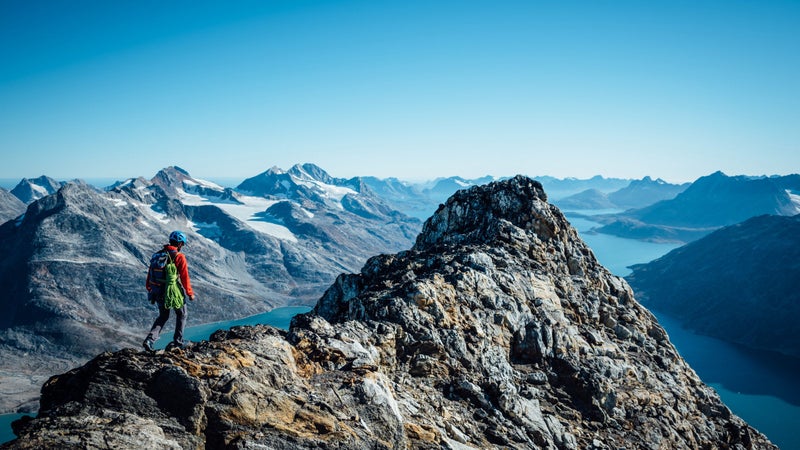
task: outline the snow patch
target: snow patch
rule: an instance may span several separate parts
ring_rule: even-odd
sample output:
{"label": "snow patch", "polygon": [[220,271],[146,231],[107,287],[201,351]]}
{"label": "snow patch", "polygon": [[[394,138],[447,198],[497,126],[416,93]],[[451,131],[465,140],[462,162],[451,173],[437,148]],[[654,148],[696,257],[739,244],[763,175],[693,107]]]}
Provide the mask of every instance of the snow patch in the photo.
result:
{"label": "snow patch", "polygon": [[188,226],[196,232],[202,236],[208,239],[215,241],[219,239],[223,234],[221,229],[216,222],[209,223],[201,222],[195,222],[189,221]]}
{"label": "snow patch", "polygon": [[223,187],[217,184],[210,181],[203,180],[197,179],[186,179],[182,181],[184,185],[197,185],[201,186],[215,190],[224,191]]}
{"label": "snow patch", "polygon": [[110,197],[106,197],[107,200],[113,203],[115,207],[120,207],[127,206],[128,202],[124,200],[118,198]]}
{"label": "snow patch", "polygon": [[35,184],[31,183],[30,186],[32,190],[37,196],[42,197],[49,195],[49,193],[45,187]]}
{"label": "snow patch", "polygon": [[795,214],[800,213],[800,194],[796,194],[792,191],[790,190],[786,190],[786,192],[793,204],[795,208]]}
{"label": "snow patch", "polygon": [[[263,197],[247,196],[238,196],[239,202],[223,201],[216,199],[211,199],[198,195],[179,190],[179,195],[182,202],[186,205],[194,206],[209,205],[213,204],[231,216],[237,218],[255,231],[269,235],[279,239],[294,242],[298,241],[297,237],[285,226],[267,221],[258,215],[281,200],[269,200]],[[206,230],[202,232],[195,230],[208,237],[205,231],[211,232],[211,230]],[[194,226],[203,226],[197,224]]]}
{"label": "snow patch", "polygon": [[333,200],[340,202],[345,195],[354,195],[358,193],[351,188],[327,184],[314,180],[302,180],[295,177],[297,184],[302,185],[313,190],[321,191],[324,196]]}
{"label": "snow patch", "polygon": [[170,222],[168,215],[163,212],[156,209],[156,204],[151,207],[146,209],[148,215],[157,221],[165,224]]}

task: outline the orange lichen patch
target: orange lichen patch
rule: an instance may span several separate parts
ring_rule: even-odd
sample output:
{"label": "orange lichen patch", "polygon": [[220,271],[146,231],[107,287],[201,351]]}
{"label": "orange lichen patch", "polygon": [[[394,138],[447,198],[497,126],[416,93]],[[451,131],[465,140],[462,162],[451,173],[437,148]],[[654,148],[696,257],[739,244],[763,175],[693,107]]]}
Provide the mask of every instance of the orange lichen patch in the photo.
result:
{"label": "orange lichen patch", "polygon": [[318,363],[313,362],[307,358],[306,354],[292,347],[291,350],[296,366],[296,374],[304,378],[309,378],[315,375],[323,372],[323,370]]}
{"label": "orange lichen patch", "polygon": [[294,418],[294,425],[312,434],[327,434],[335,431],[336,427],[336,422],[334,418],[329,415],[317,411],[313,411],[307,408],[303,408],[298,410]]}
{"label": "orange lichen patch", "polygon": [[183,368],[187,373],[189,375],[196,378],[204,378],[218,376],[221,369],[218,367],[214,367],[176,354],[172,356],[172,360],[175,365]]}
{"label": "orange lichen patch", "polygon": [[440,435],[435,428],[410,422],[405,422],[404,425],[405,432],[410,439],[438,444],[442,441]]}
{"label": "orange lichen patch", "polygon": [[231,396],[234,406],[228,409],[225,415],[231,421],[238,424],[248,426],[260,426],[266,424],[276,428],[279,424],[291,424],[299,406],[294,400],[284,394],[280,394],[265,398],[250,392],[236,392]]}
{"label": "orange lichen patch", "polygon": [[246,367],[252,367],[255,363],[255,355],[248,351],[231,346],[224,349],[224,352],[217,353],[214,363],[229,368],[240,369]]}
{"label": "orange lichen patch", "polygon": [[219,351],[205,357],[195,355],[188,357],[182,352],[176,352],[170,355],[171,361],[176,365],[184,368],[189,375],[198,378],[204,378],[217,377],[232,369],[239,369],[255,365],[255,355],[248,351],[227,344],[227,346],[221,347]]}

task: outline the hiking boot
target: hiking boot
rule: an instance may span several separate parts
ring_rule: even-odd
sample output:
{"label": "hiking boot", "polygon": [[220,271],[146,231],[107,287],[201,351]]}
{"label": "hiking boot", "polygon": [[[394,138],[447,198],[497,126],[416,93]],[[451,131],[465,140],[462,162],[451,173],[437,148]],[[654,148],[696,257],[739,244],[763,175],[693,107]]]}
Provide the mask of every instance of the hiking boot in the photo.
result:
{"label": "hiking boot", "polygon": [[153,346],[154,342],[153,341],[149,339],[145,339],[142,344],[144,349],[148,352],[151,353],[155,352],[155,350]]}

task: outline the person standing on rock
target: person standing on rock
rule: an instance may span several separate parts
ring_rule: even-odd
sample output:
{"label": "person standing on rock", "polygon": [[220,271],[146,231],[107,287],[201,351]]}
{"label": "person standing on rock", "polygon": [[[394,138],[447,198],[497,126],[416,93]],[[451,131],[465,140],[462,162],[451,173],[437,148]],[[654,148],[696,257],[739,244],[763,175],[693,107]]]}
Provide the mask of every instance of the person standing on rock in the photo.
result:
{"label": "person standing on rock", "polygon": [[180,251],[187,241],[186,235],[180,231],[173,231],[169,236],[169,243],[151,257],[146,282],[146,287],[151,304],[158,304],[159,314],[143,343],[144,349],[149,352],[153,352],[155,343],[169,318],[171,309],[175,309],[176,317],[176,324],[172,342],[166,348],[183,348],[189,343],[183,337],[187,315],[186,303],[182,301],[177,305],[171,305],[165,304],[166,292],[168,288],[165,278],[164,269],[167,262],[172,262],[177,270],[178,286],[181,291],[181,298],[187,298],[191,301],[195,301],[195,296],[191,286],[186,256]]}

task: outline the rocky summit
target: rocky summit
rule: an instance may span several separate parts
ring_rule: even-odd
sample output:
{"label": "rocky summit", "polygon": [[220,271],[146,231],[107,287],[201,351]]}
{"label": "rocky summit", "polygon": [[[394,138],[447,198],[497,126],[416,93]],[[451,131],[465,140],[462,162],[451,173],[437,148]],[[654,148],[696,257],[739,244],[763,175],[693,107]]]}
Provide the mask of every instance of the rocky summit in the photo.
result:
{"label": "rocky summit", "polygon": [[515,449],[734,449],[775,448],[767,438],[736,417],[682,359],[653,315],[637,302],[625,281],[604,269],[557,208],[549,204],[540,184],[524,176],[456,192],[427,222],[410,251],[370,258],[359,274],[340,275],[310,313],[295,317],[288,333],[268,326],[236,327],[187,348],[150,354],[131,349],[101,354],[86,365],[50,379],[42,388],[41,407],[37,418],[25,418],[12,425],[19,438],[2,448],[24,449],[41,448],[424,449],[510,448]]}

